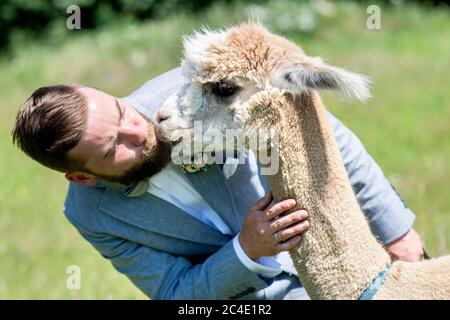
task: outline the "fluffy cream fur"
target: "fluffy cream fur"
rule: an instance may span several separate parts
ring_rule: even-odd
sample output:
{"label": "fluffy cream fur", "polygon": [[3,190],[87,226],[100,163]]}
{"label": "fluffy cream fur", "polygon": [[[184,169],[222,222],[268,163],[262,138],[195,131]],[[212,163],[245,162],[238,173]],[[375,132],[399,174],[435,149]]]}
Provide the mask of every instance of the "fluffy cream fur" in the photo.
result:
{"label": "fluffy cream fur", "polygon": [[[259,24],[245,24],[216,33],[197,34],[187,39],[186,58],[183,62],[186,74],[191,83],[179,92],[176,99],[171,99],[161,110],[171,117],[161,125],[169,137],[172,132],[183,129],[184,134],[190,133],[194,121],[199,120],[206,122],[206,128],[213,124],[221,129],[238,127],[250,130],[261,128],[275,128],[279,135],[280,169],[277,174],[268,177],[276,201],[294,197],[299,205],[293,209],[306,208],[310,216],[310,230],[306,232],[300,246],[290,252],[303,284],[312,299],[357,299],[379,273],[392,264],[390,257],[372,234],[353,192],[337,145],[328,123],[324,107],[318,95],[313,89],[337,89],[345,94],[362,100],[369,97],[366,77],[324,64],[320,59],[307,57],[299,47],[285,39],[269,32]],[[390,274],[374,297],[380,299],[450,299],[450,256],[417,263],[394,262]],[[222,100],[214,96],[207,90],[209,83],[225,81],[238,85],[242,90],[234,97]],[[183,109],[190,103],[182,97],[189,97],[189,91],[203,87],[203,100],[192,101],[191,108],[197,111],[190,113]],[[183,106],[178,102],[183,100]]]}

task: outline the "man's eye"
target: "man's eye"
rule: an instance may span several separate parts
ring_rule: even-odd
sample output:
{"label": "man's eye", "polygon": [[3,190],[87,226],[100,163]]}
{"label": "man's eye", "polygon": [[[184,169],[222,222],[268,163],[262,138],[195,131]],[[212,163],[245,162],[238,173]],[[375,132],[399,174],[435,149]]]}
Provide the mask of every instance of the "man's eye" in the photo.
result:
{"label": "man's eye", "polygon": [[211,84],[211,92],[215,95],[219,97],[229,97],[233,95],[241,89],[237,86],[226,82],[216,82]]}

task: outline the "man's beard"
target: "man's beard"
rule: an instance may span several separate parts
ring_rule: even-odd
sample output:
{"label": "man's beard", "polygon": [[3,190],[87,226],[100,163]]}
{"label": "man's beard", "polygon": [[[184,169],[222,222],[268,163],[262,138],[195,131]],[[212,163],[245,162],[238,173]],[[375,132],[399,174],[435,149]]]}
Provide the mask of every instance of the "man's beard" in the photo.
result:
{"label": "man's beard", "polygon": [[[163,137],[151,121],[147,119],[149,123],[148,134],[144,149],[137,164],[125,171],[122,175],[114,176],[106,176],[96,175],[100,178],[112,182],[117,182],[126,185],[131,185],[135,184],[160,172],[171,160],[171,154],[172,144]],[[157,144],[153,147],[153,135],[157,139]]]}

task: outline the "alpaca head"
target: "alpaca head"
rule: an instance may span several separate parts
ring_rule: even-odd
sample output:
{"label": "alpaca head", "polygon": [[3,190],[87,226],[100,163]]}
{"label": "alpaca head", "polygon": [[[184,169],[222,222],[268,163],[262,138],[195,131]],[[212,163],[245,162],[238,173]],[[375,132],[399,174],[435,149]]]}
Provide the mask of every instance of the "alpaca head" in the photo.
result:
{"label": "alpaca head", "polygon": [[[337,89],[347,96],[361,100],[367,99],[370,95],[367,85],[367,77],[325,64],[321,59],[307,56],[300,47],[284,38],[273,34],[259,24],[249,23],[217,32],[205,30],[184,39],[184,58],[181,65],[188,83],[166,101],[157,114],[157,119],[164,134],[170,141],[181,141],[180,144],[192,144],[191,136],[197,139],[198,134],[203,135],[202,143],[193,149],[194,153],[202,152],[205,145],[211,146],[214,142],[206,138],[211,136],[210,132],[218,132],[224,135],[227,129],[240,129],[245,130],[263,125],[274,127],[278,118],[274,113],[283,99],[306,93],[315,89]],[[194,127],[197,122],[199,129],[194,133]],[[221,141],[217,148],[224,148]]]}

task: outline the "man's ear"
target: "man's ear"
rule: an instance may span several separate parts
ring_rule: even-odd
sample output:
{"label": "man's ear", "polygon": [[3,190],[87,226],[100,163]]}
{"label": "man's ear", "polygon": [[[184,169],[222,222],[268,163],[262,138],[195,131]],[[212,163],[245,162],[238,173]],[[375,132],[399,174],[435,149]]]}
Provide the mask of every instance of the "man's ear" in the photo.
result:
{"label": "man's ear", "polygon": [[66,179],[72,182],[73,182],[87,186],[94,186],[97,182],[97,177],[91,174],[79,171],[73,171],[65,174]]}
{"label": "man's ear", "polygon": [[312,89],[335,89],[340,91],[345,95],[351,98],[355,98],[361,101],[367,100],[371,95],[368,87],[370,80],[364,75],[349,72],[343,69],[327,65],[319,58],[309,58],[304,62],[296,64],[282,66],[273,76],[271,80],[274,86],[292,93],[297,94]]}

